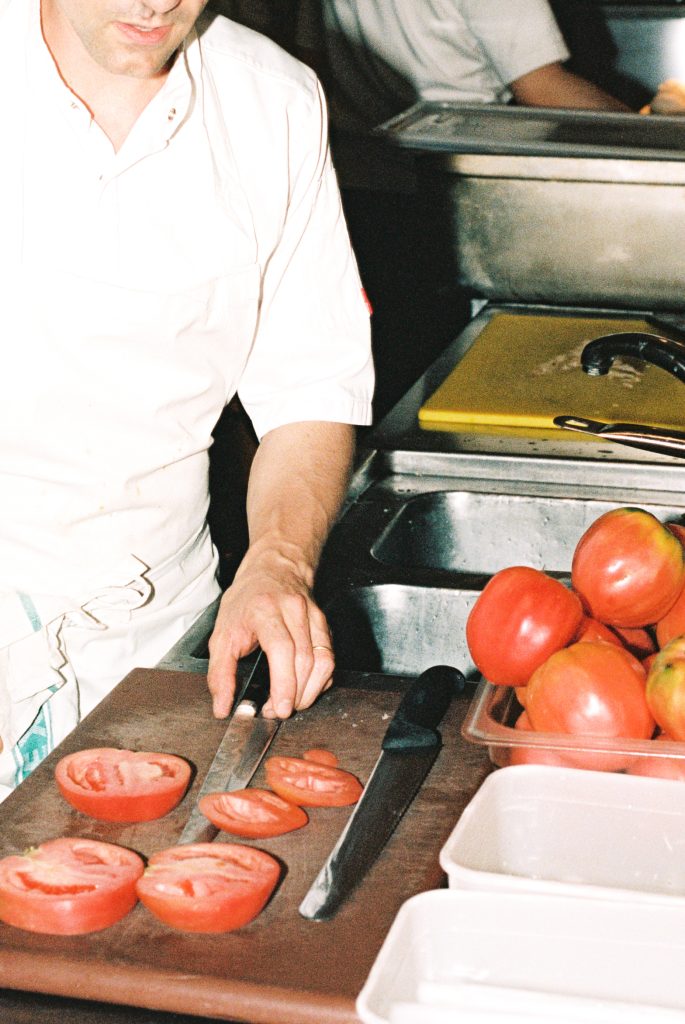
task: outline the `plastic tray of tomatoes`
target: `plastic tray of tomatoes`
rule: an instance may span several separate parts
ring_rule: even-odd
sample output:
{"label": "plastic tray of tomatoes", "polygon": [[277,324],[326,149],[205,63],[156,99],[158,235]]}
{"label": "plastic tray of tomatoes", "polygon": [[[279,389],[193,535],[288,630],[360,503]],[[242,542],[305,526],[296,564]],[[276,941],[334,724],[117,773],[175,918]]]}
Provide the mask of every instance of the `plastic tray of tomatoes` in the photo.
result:
{"label": "plastic tray of tomatoes", "polygon": [[685,742],[645,739],[605,738],[567,734],[523,731],[513,726],[523,710],[517,699],[515,688],[492,684],[483,679],[479,684],[462,727],[462,735],[469,741],[487,747],[490,760],[498,767],[520,764],[545,764],[601,771],[625,771],[629,773],[685,779]]}

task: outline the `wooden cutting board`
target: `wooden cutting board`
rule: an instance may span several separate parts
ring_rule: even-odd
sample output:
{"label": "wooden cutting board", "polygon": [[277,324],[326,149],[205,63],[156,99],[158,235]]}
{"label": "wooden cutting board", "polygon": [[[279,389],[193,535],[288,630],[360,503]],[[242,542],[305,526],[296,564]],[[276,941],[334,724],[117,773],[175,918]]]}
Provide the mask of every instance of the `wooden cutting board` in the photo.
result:
{"label": "wooden cutting board", "polygon": [[559,436],[577,441],[584,435],[553,426],[556,415],[571,415],[611,422],[629,422],[685,429],[685,385],[664,370],[635,359],[617,358],[607,376],[591,377],[584,373],[579,362],[582,349],[590,341],[605,334],[633,331],[658,333],[643,320],[499,314],[493,317],[449,376],[418,412],[420,426],[427,429],[454,430],[482,429],[486,427],[549,429]]}
{"label": "wooden cutting board", "polygon": [[[309,824],[295,833],[255,843],[281,860],[284,878],[269,905],[255,921],[236,932],[223,935],[187,935],[164,926],[140,905],[114,926],[92,935],[65,937],[34,935],[0,923],[0,987],[256,1024],[355,1024],[355,1000],[399,907],[409,896],[444,883],[437,856],[462,810],[492,767],[485,750],[460,738],[460,726],[470,698],[455,699],[441,726],[444,747],[418,795],[368,876],[331,922],[303,920],[297,908],[345,824],[351,808],[311,808]],[[226,725],[213,719],[203,675],[138,669],[126,678],[0,807],[0,857],[60,835],[88,836],[128,846],[145,856],[176,842]],[[59,795],[53,779],[54,764],[64,753],[90,746],[119,746],[183,754],[198,768],[193,786],[177,809],[159,821],[132,825],[99,823],[71,809]],[[340,672],[353,686],[336,685],[313,706],[284,723],[273,741],[272,752],[299,756],[310,747],[327,747],[337,753],[343,765],[365,782],[373,768],[388,721],[398,705],[405,680],[377,675]],[[263,765],[254,778],[254,785],[266,785]]]}

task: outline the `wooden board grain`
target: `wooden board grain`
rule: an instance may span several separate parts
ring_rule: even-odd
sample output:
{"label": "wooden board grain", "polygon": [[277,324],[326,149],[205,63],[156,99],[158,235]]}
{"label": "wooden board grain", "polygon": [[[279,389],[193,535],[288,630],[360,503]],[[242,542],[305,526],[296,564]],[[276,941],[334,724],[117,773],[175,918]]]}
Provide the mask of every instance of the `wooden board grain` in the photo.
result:
{"label": "wooden board grain", "polygon": [[[353,1004],[398,909],[412,894],[444,884],[437,857],[459,814],[491,767],[484,750],[463,742],[458,733],[468,701],[455,701],[443,723],[443,749],[420,793],[370,874],[331,922],[313,922],[302,919],[296,909],[348,818],[349,808],[312,809],[309,824],[301,831],[256,844],[282,860],[283,880],[270,904],[255,922],[237,932],[219,936],[188,935],[166,928],[139,905],[119,924],[94,935],[61,938],[34,935],[0,924],[0,987],[260,1024],[350,1024],[357,1019]],[[146,856],[176,842],[226,724],[213,720],[203,676],[154,670],[134,671],[0,808],[0,855],[16,852],[58,835],[86,836],[122,844]],[[198,770],[192,788],[178,808],[160,821],[134,825],[100,824],[72,810],[60,797],[53,782],[54,763],[66,752],[92,746],[116,746],[173,752],[188,758]],[[307,712],[296,715],[279,729],[271,752],[299,755],[311,746],[325,746],[337,753],[342,765],[366,781],[378,754],[381,738],[399,700],[402,681],[359,675],[353,680],[358,686],[335,686]],[[255,785],[265,784],[263,766],[253,780]]]}

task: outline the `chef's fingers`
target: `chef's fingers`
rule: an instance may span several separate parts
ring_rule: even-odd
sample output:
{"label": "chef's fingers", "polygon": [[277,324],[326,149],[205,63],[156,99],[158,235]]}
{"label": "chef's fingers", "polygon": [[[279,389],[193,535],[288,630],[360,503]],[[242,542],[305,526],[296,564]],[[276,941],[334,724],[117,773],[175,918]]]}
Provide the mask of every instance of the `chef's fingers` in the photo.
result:
{"label": "chef's fingers", "polygon": [[209,657],[207,683],[212,699],[214,716],[218,718],[226,718],[232,707],[235,695],[238,665],[240,659],[253,651],[257,645],[254,635],[247,627],[228,626],[229,618],[221,603],[213,631],[209,639]]}
{"label": "chef's fingers", "polygon": [[297,705],[300,710],[310,707],[321,693],[330,688],[333,682],[333,674],[335,666],[335,660],[334,653],[329,640],[329,644],[313,645],[314,666],[307,680],[302,694]]}
{"label": "chef's fingers", "polygon": [[330,684],[334,663],[331,640],[325,618],[320,609],[309,599],[299,595],[301,601],[289,601],[283,607],[283,624],[288,635],[287,639],[281,634],[270,650],[267,644],[262,643],[269,659],[271,675],[271,697],[263,709],[266,716],[287,717],[295,709],[302,709],[311,705],[322,690]]}
{"label": "chef's fingers", "polygon": [[238,661],[230,655],[217,652],[210,656],[207,678],[207,685],[212,698],[212,708],[214,716],[218,718],[223,718],[227,717],[232,707],[235,693],[237,667]]}

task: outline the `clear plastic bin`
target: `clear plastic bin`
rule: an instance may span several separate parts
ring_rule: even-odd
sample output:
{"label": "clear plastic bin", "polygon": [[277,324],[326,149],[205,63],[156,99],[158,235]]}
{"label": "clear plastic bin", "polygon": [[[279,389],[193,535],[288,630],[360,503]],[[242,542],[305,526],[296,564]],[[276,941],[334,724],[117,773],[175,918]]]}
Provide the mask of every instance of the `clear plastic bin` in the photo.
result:
{"label": "clear plastic bin", "polygon": [[655,774],[655,761],[670,762],[672,767],[681,766],[685,780],[685,742],[584,737],[576,735],[517,730],[513,725],[522,710],[513,688],[482,681],[478,687],[462,727],[462,735],[471,742],[487,747],[491,762],[499,767],[515,764],[550,764],[572,768],[586,768],[597,771],[645,771],[651,762],[651,771]]}

